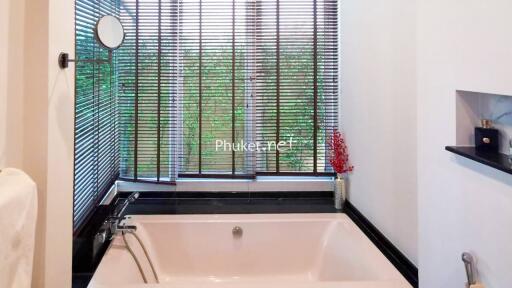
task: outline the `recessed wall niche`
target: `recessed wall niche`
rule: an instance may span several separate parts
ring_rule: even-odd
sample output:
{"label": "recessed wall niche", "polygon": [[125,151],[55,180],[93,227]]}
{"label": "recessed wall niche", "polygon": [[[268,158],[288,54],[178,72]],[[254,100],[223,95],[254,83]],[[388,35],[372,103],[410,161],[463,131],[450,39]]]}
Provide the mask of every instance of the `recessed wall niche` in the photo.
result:
{"label": "recessed wall niche", "polygon": [[509,154],[510,140],[512,137],[512,96],[466,91],[457,91],[456,118],[456,146],[474,146],[474,128],[480,125],[480,119],[491,119],[494,127],[500,131],[500,153]]}

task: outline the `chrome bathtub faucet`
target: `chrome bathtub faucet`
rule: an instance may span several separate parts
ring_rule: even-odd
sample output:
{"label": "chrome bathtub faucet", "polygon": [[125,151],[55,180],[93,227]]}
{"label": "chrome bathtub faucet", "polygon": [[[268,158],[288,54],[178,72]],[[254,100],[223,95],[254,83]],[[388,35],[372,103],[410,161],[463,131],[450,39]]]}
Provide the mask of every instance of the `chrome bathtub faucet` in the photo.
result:
{"label": "chrome bathtub faucet", "polygon": [[[133,203],[140,196],[140,192],[133,192],[128,198],[121,203],[115,206],[113,214],[106,219],[102,228],[104,227],[107,229],[110,239],[111,239],[117,234],[118,230],[127,230],[126,225],[120,225],[120,222],[125,219],[121,216],[129,204]],[[130,230],[136,230],[134,229],[127,229]],[[133,227],[137,228],[134,225]]]}
{"label": "chrome bathtub faucet", "polygon": [[112,240],[118,232],[136,232],[136,226],[132,225],[119,224],[126,218],[121,216],[130,203],[133,203],[140,196],[140,192],[133,192],[130,196],[121,203],[117,204],[114,209],[112,213],[103,223],[97,234],[95,235],[94,244],[93,243],[94,249],[93,254],[95,255],[99,249],[106,240]]}
{"label": "chrome bathtub faucet", "polygon": [[116,233],[132,233],[136,232],[137,228],[135,225],[128,225],[124,224],[122,225],[118,225],[116,228]]}

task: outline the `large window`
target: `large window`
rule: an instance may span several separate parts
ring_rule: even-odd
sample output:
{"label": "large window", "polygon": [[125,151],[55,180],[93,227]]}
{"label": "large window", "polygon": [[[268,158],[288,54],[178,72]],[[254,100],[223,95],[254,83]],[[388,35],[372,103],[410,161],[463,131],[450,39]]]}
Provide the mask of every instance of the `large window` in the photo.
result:
{"label": "large window", "polygon": [[108,51],[100,47],[94,38],[94,25],[102,15],[114,15],[120,18],[126,30],[125,42],[114,54],[112,65],[81,62],[76,63],[76,89],[74,222],[76,227],[85,221],[92,210],[117,179],[173,183],[178,177],[253,177],[257,175],[323,175],[332,173],[326,158],[326,139],[337,123],[338,70],[337,31],[337,0],[76,0],[76,58],[81,59],[108,59]]}
{"label": "large window", "polygon": [[[337,0],[126,0],[121,2],[120,16],[127,30],[127,41],[117,54],[118,60],[116,68],[119,74],[120,140],[121,177],[132,180],[174,181],[178,177],[250,177],[257,174],[274,175],[320,175],[331,171],[326,161],[326,138],[337,122],[337,96],[338,92],[337,57]],[[246,145],[248,151],[240,151],[241,143],[258,144],[257,148]],[[282,141],[281,150],[275,146]]]}
{"label": "large window", "polygon": [[[119,155],[117,130],[116,77],[113,67],[106,65],[99,65],[85,61],[76,63],[75,124],[75,150],[74,173],[74,226],[78,227],[85,222],[93,209],[117,179],[119,175]],[[96,40],[93,32],[96,21],[102,15],[118,13],[118,0],[76,0],[75,27],[76,58],[86,60],[108,58],[108,51],[100,47]]]}

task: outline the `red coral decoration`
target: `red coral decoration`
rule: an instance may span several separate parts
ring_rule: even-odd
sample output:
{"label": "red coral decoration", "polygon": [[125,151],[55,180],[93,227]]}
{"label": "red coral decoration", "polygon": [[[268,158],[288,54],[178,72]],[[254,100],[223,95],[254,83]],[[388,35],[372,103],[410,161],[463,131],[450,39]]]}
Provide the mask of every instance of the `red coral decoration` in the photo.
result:
{"label": "red coral decoration", "polygon": [[349,164],[349,155],[347,146],[344,138],[342,134],[338,130],[334,130],[333,134],[331,136],[328,141],[328,144],[330,148],[330,155],[329,160],[331,165],[336,173],[341,174],[347,173],[353,171],[354,167]]}

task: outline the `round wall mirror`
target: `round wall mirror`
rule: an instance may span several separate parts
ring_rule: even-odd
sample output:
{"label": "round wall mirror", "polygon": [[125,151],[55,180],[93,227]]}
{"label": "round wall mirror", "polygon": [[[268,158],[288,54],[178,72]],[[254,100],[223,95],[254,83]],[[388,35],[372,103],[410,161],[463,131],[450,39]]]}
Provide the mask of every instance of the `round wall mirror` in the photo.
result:
{"label": "round wall mirror", "polygon": [[96,37],[99,43],[106,48],[113,50],[119,48],[122,44],[125,37],[124,28],[121,22],[117,17],[108,15],[100,18],[96,24],[95,31]]}

